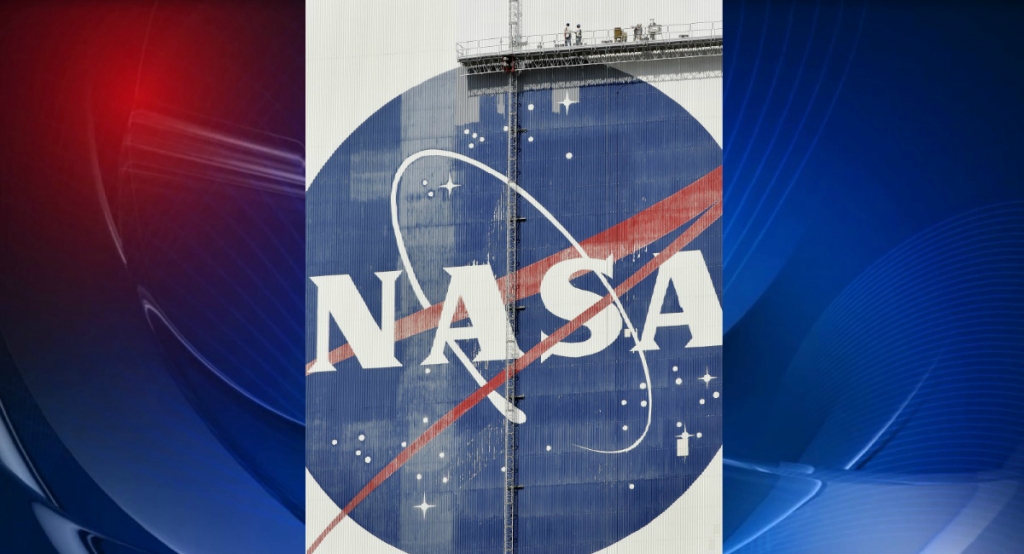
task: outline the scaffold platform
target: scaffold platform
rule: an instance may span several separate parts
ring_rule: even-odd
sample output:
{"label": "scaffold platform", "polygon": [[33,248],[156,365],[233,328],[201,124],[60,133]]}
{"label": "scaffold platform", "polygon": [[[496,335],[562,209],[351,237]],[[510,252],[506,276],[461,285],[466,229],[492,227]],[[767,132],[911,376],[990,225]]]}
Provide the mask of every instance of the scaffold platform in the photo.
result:
{"label": "scaffold platform", "polygon": [[595,31],[585,31],[580,39],[573,35],[569,46],[565,45],[562,33],[554,34],[524,36],[513,42],[507,37],[457,43],[457,59],[464,69],[464,75],[475,75],[585,66],[591,65],[715,56],[722,54],[722,22],[648,26],[643,32],[634,32],[633,28],[619,28]]}

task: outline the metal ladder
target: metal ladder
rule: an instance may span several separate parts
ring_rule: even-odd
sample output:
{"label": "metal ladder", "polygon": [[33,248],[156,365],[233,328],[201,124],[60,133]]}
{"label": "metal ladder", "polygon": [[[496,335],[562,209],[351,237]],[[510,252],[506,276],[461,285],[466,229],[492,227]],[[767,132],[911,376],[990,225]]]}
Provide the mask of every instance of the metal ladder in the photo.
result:
{"label": "metal ladder", "polygon": [[[506,345],[506,368],[505,391],[507,416],[505,420],[504,449],[505,472],[504,476],[503,553],[514,554],[516,546],[517,492],[522,488],[517,482],[517,426],[512,413],[519,398],[516,393],[516,378],[514,365],[519,353],[516,337],[518,329],[518,226],[520,220],[518,216],[518,195],[512,186],[506,186],[506,263],[505,298],[509,324]],[[519,173],[518,167],[520,130],[518,122],[519,102],[519,86],[517,72],[512,70],[509,74],[507,97],[508,133],[507,179],[510,184],[518,183]],[[509,0],[509,31],[511,44],[516,45],[520,36],[520,9],[519,0]]]}

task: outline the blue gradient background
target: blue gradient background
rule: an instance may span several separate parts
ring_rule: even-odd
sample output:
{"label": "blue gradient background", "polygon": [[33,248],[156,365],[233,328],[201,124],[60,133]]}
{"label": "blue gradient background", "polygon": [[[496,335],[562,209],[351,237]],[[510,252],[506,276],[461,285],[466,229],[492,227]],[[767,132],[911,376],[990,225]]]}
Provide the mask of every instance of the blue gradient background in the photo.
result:
{"label": "blue gradient background", "polygon": [[724,247],[725,303],[724,400],[726,469],[724,491],[726,552],[1011,552],[1023,542],[1024,499],[1020,487],[1024,447],[1024,279],[1024,189],[1018,155],[1024,83],[1016,68],[1023,46],[1012,23],[1021,20],[1022,8],[1009,3],[726,2]]}
{"label": "blue gradient background", "polygon": [[[727,552],[1013,552],[1024,540],[1021,482],[1024,412],[1024,279],[1024,192],[1018,135],[1024,121],[1024,77],[1015,69],[1024,49],[1018,28],[1024,8],[1008,2],[726,2],[725,97],[725,544]],[[167,188],[164,196],[124,196],[125,143],[136,111],[167,114],[287,152],[303,142],[303,10],[301,2],[25,3],[0,7],[0,53],[4,74],[0,97],[0,253],[0,403],[42,490],[36,491],[0,465],[0,551],[34,553],[79,551],[45,534],[54,528],[90,550],[108,552],[301,552],[302,432],[294,414],[302,414],[302,200],[261,188],[227,186],[205,207],[189,187]],[[103,202],[125,237],[126,266],[108,229]],[[255,233],[227,232],[210,222],[232,222]],[[190,181],[208,184],[217,176],[201,172]],[[161,308],[144,312],[146,298]]]}
{"label": "blue gradient background", "polygon": [[[0,94],[3,188],[0,218],[3,270],[0,298],[0,401],[4,409],[0,432],[16,436],[21,448],[0,449],[0,532],[0,553],[144,552],[277,553],[303,551],[304,380],[303,376],[304,210],[304,3],[236,1],[208,2],[26,2],[0,7],[0,53],[4,76]],[[12,472],[11,459],[21,459],[32,476],[23,481]]]}

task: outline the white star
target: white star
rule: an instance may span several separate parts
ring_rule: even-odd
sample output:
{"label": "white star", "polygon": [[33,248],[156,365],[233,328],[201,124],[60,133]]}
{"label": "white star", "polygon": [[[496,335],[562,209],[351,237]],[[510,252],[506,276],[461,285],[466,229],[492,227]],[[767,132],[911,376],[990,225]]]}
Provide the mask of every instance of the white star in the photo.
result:
{"label": "white star", "polygon": [[454,183],[450,174],[449,179],[446,184],[439,187],[447,190],[450,198],[450,196],[454,188],[462,186]]}
{"label": "white star", "polygon": [[706,386],[708,386],[711,380],[716,378],[709,374],[708,370],[706,367],[706,372],[704,376],[698,379],[705,382]]}
{"label": "white star", "polygon": [[567,91],[565,97],[563,101],[558,104],[564,105],[566,112],[568,115],[568,111],[571,104],[578,103],[578,101],[574,101],[569,98],[568,92]]}
{"label": "white star", "polygon": [[429,505],[426,500],[424,492],[423,501],[420,505],[414,506],[414,508],[419,509],[423,512],[423,516],[425,520],[427,510],[431,508],[435,507],[435,505]]}
{"label": "white star", "polygon": [[682,434],[677,436],[677,446],[676,453],[677,457],[688,457],[689,453],[689,439],[695,435],[688,433],[684,425],[684,429]]}

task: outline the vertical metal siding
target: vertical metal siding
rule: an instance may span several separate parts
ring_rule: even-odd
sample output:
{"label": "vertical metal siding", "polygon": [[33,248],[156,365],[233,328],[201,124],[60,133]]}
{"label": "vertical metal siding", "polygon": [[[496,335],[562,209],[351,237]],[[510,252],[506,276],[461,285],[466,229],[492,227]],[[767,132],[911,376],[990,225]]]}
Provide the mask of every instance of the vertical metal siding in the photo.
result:
{"label": "vertical metal siding", "polygon": [[[307,378],[307,547],[317,543],[317,552],[501,552],[504,422],[486,398],[461,414],[383,480],[343,519],[338,512],[388,465],[479,388],[448,347],[448,365],[423,365],[437,329],[439,309],[425,314],[395,243],[390,202],[392,182],[402,162],[427,150],[447,151],[504,174],[508,106],[504,95],[476,88],[455,66],[455,42],[507,31],[507,1],[360,2],[307,2],[307,275],[350,275],[374,319],[380,322],[381,284],[374,272],[403,270],[396,287],[397,327],[417,330],[395,342],[400,368],[364,369],[352,355]],[[568,322],[552,313],[535,289],[556,260],[579,258],[539,205],[596,259],[614,259],[610,287],[623,286],[620,302],[633,326],[641,333],[659,269],[627,287],[628,278],[664,262],[669,245],[682,241],[682,251],[699,252],[715,290],[691,304],[703,314],[721,305],[721,57],[666,61],[604,70],[621,82],[589,85],[573,69],[538,76],[520,98],[520,185],[537,204],[519,199],[518,267],[505,268],[505,184],[459,157],[432,154],[410,164],[398,183],[395,210],[411,266],[430,304],[441,304],[451,281],[447,268],[489,264],[497,279],[517,270],[525,296],[519,300],[517,340],[525,353]],[[554,356],[528,364],[518,376],[526,422],[517,427],[518,505],[516,552],[721,552],[721,347],[684,348],[692,331],[676,326],[657,330],[658,350],[646,351],[649,387],[631,333],[622,328],[607,349],[581,358]],[[721,20],[721,2],[658,2],[568,2],[565,15],[555,15],[549,3],[524,2],[524,32],[560,32],[566,17],[593,27],[627,21]],[[307,360],[315,359],[318,287],[307,282]],[[603,297],[608,291],[592,271],[574,278],[572,286]],[[629,448],[646,426],[648,401],[652,415],[645,439],[626,453],[606,454],[589,451]],[[486,380],[504,371],[502,360],[474,364]],[[679,311],[679,299],[670,285],[662,311]],[[333,323],[329,347],[339,351],[347,340]],[[475,340],[459,342],[471,359],[481,350]],[[591,333],[577,328],[563,342],[585,341]],[[686,456],[678,456],[683,429],[688,433]],[[720,316],[695,325],[720,326]],[[628,80],[630,70],[652,81]]]}

